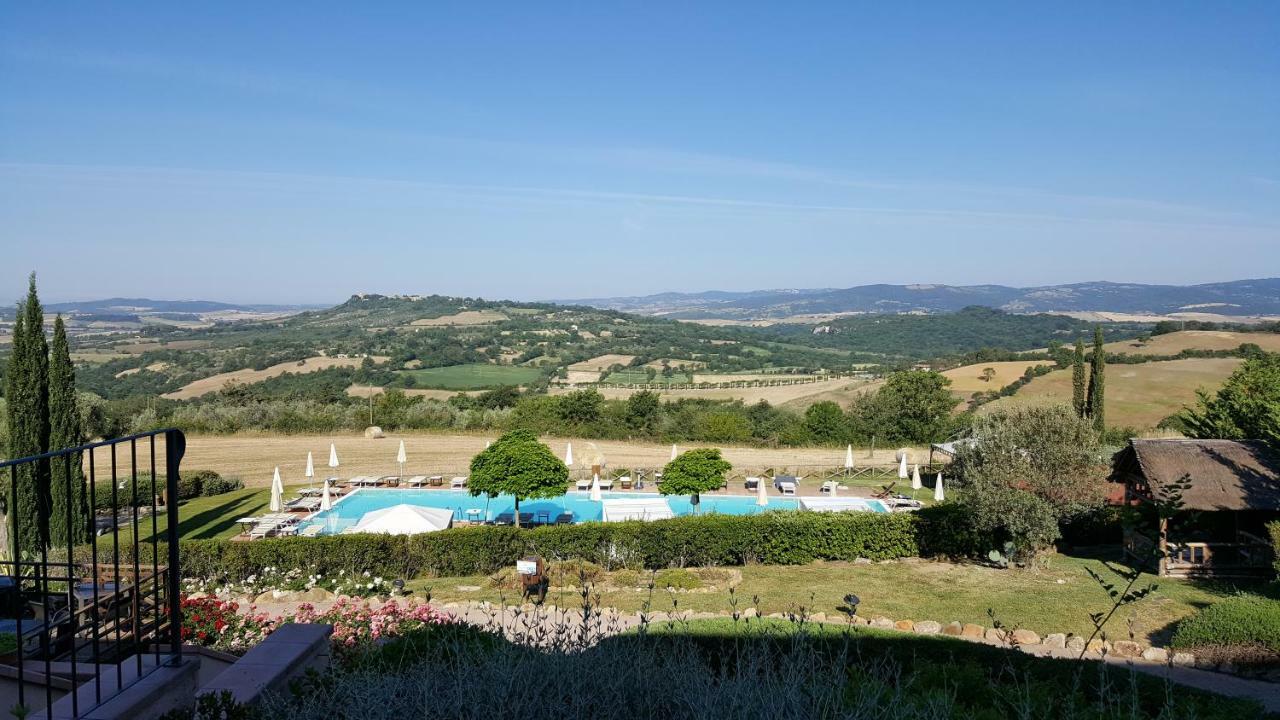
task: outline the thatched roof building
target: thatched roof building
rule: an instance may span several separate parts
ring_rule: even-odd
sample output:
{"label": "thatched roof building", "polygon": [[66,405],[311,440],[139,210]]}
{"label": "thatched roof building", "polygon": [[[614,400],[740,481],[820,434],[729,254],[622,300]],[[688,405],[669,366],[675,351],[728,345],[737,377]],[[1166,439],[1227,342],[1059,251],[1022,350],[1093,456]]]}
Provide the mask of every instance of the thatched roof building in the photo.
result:
{"label": "thatched roof building", "polygon": [[1149,497],[1176,482],[1186,479],[1191,484],[1183,492],[1183,509],[1205,511],[1228,510],[1244,511],[1249,510],[1280,511],[1280,456],[1260,441],[1166,439],[1158,440],[1133,439],[1116,467],[1124,474],[1141,476],[1137,487],[1131,486],[1139,495]]}
{"label": "thatched roof building", "polygon": [[1154,549],[1160,557],[1160,575],[1253,575],[1266,572],[1271,562],[1271,549],[1265,538],[1264,524],[1280,516],[1280,454],[1262,442],[1250,440],[1135,440],[1115,458],[1113,480],[1122,484],[1125,504],[1140,505],[1153,500],[1167,499],[1170,488],[1181,486],[1181,511],[1173,518],[1159,521],[1154,537],[1134,531],[1126,531],[1126,547],[1135,559],[1147,558]]}

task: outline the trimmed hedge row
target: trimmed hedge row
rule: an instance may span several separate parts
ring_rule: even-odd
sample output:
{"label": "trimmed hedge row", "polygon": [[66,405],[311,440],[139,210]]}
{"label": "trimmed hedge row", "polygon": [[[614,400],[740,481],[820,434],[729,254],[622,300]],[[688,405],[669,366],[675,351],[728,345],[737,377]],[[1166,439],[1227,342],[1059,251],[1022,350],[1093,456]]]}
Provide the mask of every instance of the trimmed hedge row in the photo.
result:
{"label": "trimmed hedge row", "polygon": [[892,559],[915,556],[971,554],[979,545],[960,524],[955,509],[945,505],[912,514],[832,513],[769,513],[747,516],[707,515],[650,522],[594,523],[521,529],[495,526],[466,527],[413,536],[355,535],[268,539],[249,542],[222,540],[194,540],[181,542],[182,570],[185,577],[220,577],[241,580],[266,568],[314,568],[325,573],[368,571],[379,576],[404,578],[487,574],[512,565],[518,556],[539,555],[552,560],[582,559],[607,567],[659,569],[688,566],[763,564],[804,564],[817,560]]}
{"label": "trimmed hedge row", "polygon": [[1280,601],[1257,595],[1240,595],[1209,605],[1180,623],[1173,634],[1171,646],[1181,649],[1193,649],[1203,647],[1225,648],[1254,646],[1264,648],[1273,653],[1280,653]]}

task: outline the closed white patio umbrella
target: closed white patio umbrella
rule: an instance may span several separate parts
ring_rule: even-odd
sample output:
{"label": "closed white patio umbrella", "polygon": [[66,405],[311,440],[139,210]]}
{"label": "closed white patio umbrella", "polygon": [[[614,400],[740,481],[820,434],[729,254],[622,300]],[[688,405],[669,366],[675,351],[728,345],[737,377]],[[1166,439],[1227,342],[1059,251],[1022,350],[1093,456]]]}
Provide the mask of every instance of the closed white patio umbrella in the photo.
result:
{"label": "closed white patio umbrella", "polygon": [[572,466],[574,461],[573,458],[572,444],[567,442],[567,447],[565,457],[565,466]]}
{"label": "closed white patio umbrella", "polygon": [[308,450],[306,467],[304,474],[308,479],[308,486],[311,487],[314,476],[314,467],[312,453]]}
{"label": "closed white patio umbrella", "polygon": [[847,470],[852,470],[854,466],[853,457],[852,445],[851,444],[847,446],[845,459],[844,464],[844,468]]}
{"label": "closed white patio umbrella", "polygon": [[945,500],[943,475],[941,471],[937,475],[934,492],[934,500],[940,502]]}
{"label": "closed white patio umbrella", "polygon": [[677,459],[678,452],[676,444],[673,444],[671,450],[670,459],[673,460]]}
{"label": "closed white patio umbrella", "polygon": [[335,444],[331,443],[330,454],[329,456],[328,467],[335,470],[340,466]]}
{"label": "closed white patio umbrella", "polygon": [[768,499],[766,485],[763,478],[759,478],[757,484],[757,498],[756,505],[763,507],[768,505]]}
{"label": "closed white patio umbrella", "polygon": [[327,478],[324,482],[319,511],[326,512],[332,510],[332,501],[330,485],[330,481]]}
{"label": "closed white patio umbrella", "polygon": [[922,489],[922,483],[918,464],[916,464],[913,471],[911,487],[913,491]]}
{"label": "closed white patio umbrella", "polygon": [[280,512],[283,507],[283,486],[278,466],[276,466],[272,482],[269,508],[271,512]]}
{"label": "closed white patio umbrella", "polygon": [[900,458],[898,473],[899,479],[905,479],[909,476],[908,474],[907,453],[903,452]]}
{"label": "closed white patio umbrella", "polygon": [[590,499],[594,501],[602,501],[602,496],[599,475],[597,473],[593,478],[592,484],[590,490]]}
{"label": "closed white patio umbrella", "polygon": [[403,440],[401,440],[399,446],[396,460],[399,466],[400,476],[404,477],[404,467],[407,461],[407,457],[405,445]]}

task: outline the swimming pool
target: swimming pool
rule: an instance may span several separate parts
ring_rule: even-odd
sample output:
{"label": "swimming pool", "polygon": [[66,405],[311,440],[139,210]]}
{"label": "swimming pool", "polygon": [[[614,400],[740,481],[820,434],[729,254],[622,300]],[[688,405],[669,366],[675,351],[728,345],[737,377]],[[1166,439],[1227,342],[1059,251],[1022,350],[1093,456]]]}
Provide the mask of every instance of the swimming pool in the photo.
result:
{"label": "swimming pool", "polygon": [[[511,514],[514,510],[514,497],[505,494],[492,499],[482,496],[472,496],[465,490],[366,489],[357,490],[339,499],[330,511],[312,514],[301,526],[321,524],[323,534],[339,533],[357,523],[366,513],[400,504],[406,504],[451,510],[457,520],[493,521],[503,514]],[[563,513],[572,513],[574,523],[602,520],[602,502],[590,500],[589,493],[574,491],[555,498],[522,501],[520,508],[521,514],[531,514],[533,518],[554,520]],[[758,506],[756,496],[712,495],[702,495],[699,512],[703,514],[715,512],[732,515],[746,515],[769,511],[800,509],[803,498],[770,498],[766,507]],[[669,496],[664,498],[674,515],[693,515],[693,509],[688,496]],[[604,492],[603,499],[654,499],[664,497],[655,493]],[[859,500],[867,512],[889,512],[888,507],[876,500]]]}

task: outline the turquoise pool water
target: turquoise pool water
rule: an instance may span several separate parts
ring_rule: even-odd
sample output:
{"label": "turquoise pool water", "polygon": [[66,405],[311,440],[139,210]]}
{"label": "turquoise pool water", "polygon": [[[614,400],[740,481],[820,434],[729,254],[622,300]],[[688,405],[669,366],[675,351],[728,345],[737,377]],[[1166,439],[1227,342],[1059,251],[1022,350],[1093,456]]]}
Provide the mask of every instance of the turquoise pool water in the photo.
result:
{"label": "turquoise pool water", "polygon": [[[359,489],[336,502],[331,511],[314,514],[304,525],[321,524],[325,533],[337,533],[356,524],[365,513],[401,504],[407,504],[453,510],[455,519],[493,521],[500,515],[514,512],[514,497],[505,495],[492,499],[455,490],[372,489]],[[554,520],[564,512],[571,512],[575,523],[598,521],[602,518],[602,502],[591,500],[587,492],[570,492],[558,498],[523,501],[520,508],[522,514],[531,514],[535,520]],[[778,510],[796,510],[800,508],[799,499],[770,497],[767,507],[757,506],[755,496],[702,495],[699,512],[704,514],[714,512],[733,515],[745,515]],[[672,496],[665,499],[675,515],[693,515],[693,508],[687,496]],[[663,497],[654,493],[606,492],[601,495],[607,499]],[[887,508],[876,500],[866,500],[867,510],[875,512],[888,512]]]}

